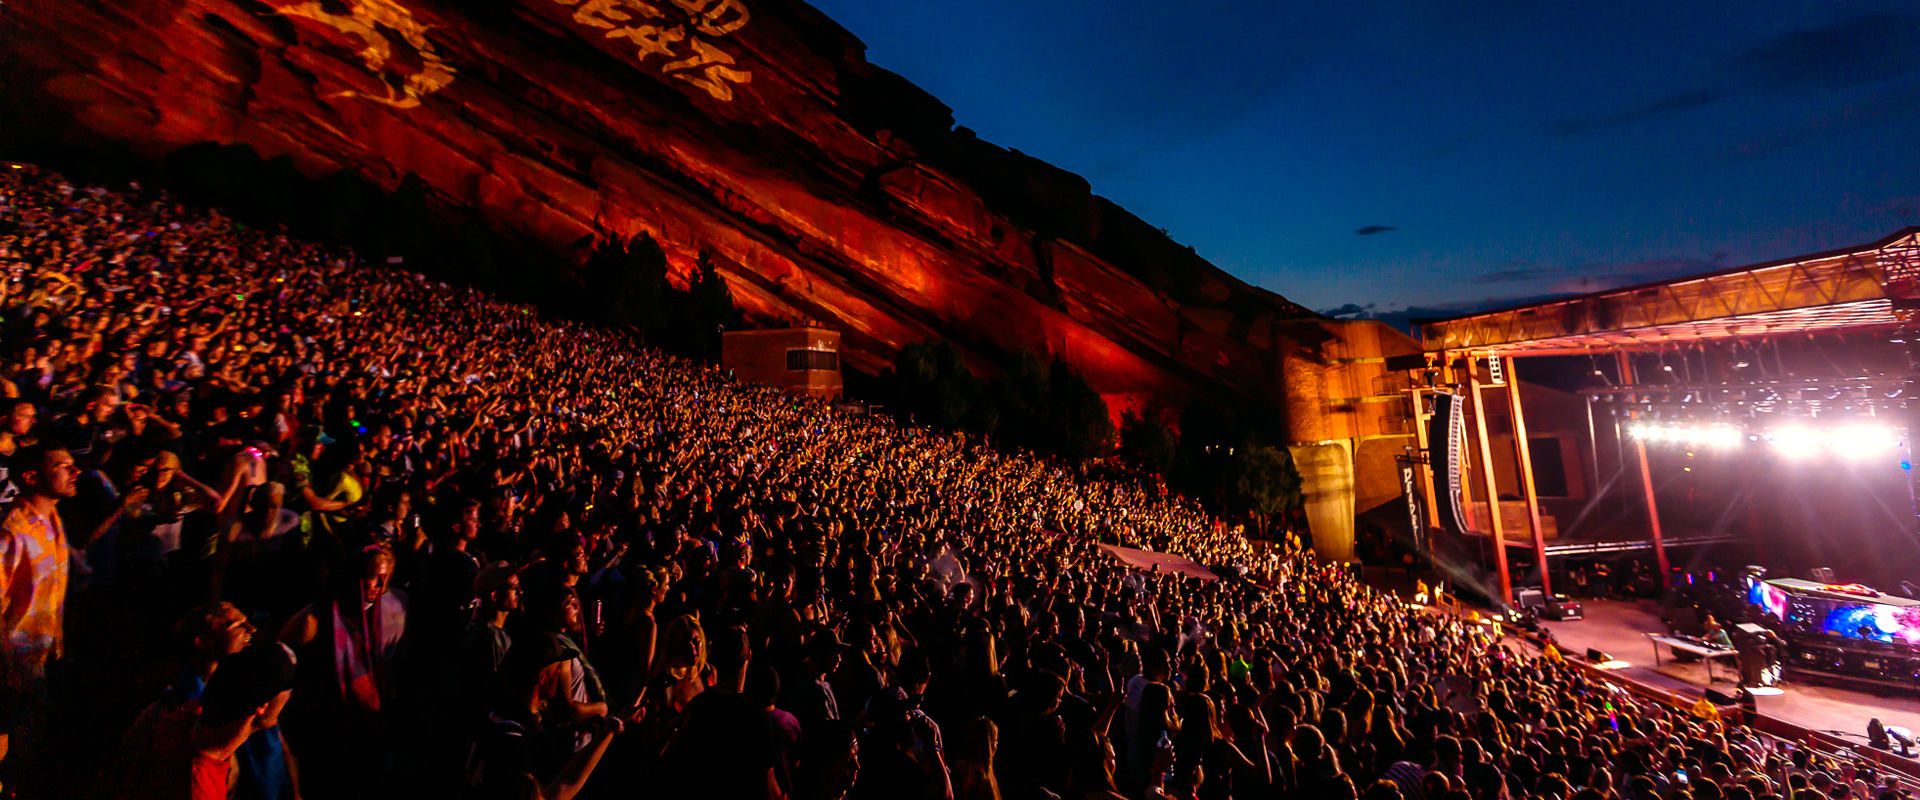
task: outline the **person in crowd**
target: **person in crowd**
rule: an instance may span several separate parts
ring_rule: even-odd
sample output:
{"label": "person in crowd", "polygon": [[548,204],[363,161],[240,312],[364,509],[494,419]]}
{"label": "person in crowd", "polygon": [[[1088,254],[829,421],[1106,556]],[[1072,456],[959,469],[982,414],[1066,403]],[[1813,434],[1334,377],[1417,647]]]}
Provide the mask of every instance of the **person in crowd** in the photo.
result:
{"label": "person in crowd", "polygon": [[977,717],[968,723],[962,751],[957,754],[954,767],[955,797],[959,800],[1002,800],[994,763],[998,744],[998,726],[988,717]]}
{"label": "person in crowd", "polygon": [[[474,614],[475,605],[480,595],[475,586],[482,570],[482,563],[470,547],[478,532],[478,506],[476,502],[470,508],[464,504],[457,510],[454,524],[442,528],[415,579],[417,590],[410,595],[409,617],[415,627],[414,648],[425,665],[437,664],[452,656],[474,622],[480,621]],[[407,498],[409,494],[400,490],[389,490],[394,498]]]}
{"label": "person in crowd", "polygon": [[663,789],[667,797],[768,800],[781,796],[775,748],[764,706],[746,693],[752,654],[745,630],[729,627],[715,632],[708,652],[716,674],[716,682],[691,700],[680,717],[663,757],[666,763],[682,765],[665,778]]}
{"label": "person in crowd", "polygon": [[500,667],[511,647],[512,639],[507,627],[515,612],[520,609],[523,595],[517,566],[505,561],[498,561],[480,570],[473,580],[472,591],[478,599],[478,608],[464,634],[460,663],[461,672],[468,691],[473,697],[490,699],[496,683]]}
{"label": "person in crowd", "polygon": [[392,727],[385,711],[399,691],[400,659],[407,618],[405,597],[389,586],[395,562],[392,552],[379,545],[367,545],[349,561],[327,597],[296,612],[282,629],[278,638],[301,656],[300,682],[304,687],[301,702],[289,710],[289,728],[295,743],[313,742],[306,748],[317,783],[329,784],[326,793],[366,791],[363,787],[382,778],[386,763],[384,752]]}
{"label": "person in crowd", "polygon": [[861,768],[858,739],[853,729],[844,722],[835,719],[825,721],[815,727],[803,740],[802,752],[796,763],[795,800],[845,800],[857,780]]}
{"label": "person in crowd", "polygon": [[765,658],[750,665],[745,688],[746,694],[763,712],[776,781],[780,796],[789,797],[794,793],[793,775],[794,759],[803,736],[797,717],[775,706],[781,691],[781,680],[778,673]]}
{"label": "person in crowd", "polygon": [[77,494],[77,468],[70,452],[58,442],[46,442],[17,450],[13,460],[22,490],[0,524],[0,636],[0,710],[7,713],[5,732],[12,763],[25,770],[43,767],[49,755],[44,749],[51,700],[48,678],[49,666],[62,658],[65,648],[65,620],[72,551],[86,548],[86,540],[70,540],[57,503]]}
{"label": "person in crowd", "polygon": [[1702,639],[1714,647],[1725,649],[1730,649],[1734,646],[1730,635],[1720,623],[1711,615],[1706,615]]}
{"label": "person in crowd", "polygon": [[584,723],[589,736],[588,745],[574,749],[568,736],[563,744],[542,723],[539,685],[562,679],[552,669],[565,660],[566,653],[521,649],[522,656],[509,660],[502,677],[505,685],[500,706],[477,729],[466,763],[466,792],[477,800],[572,800],[579,795],[605,755],[615,736],[625,730],[626,720],[611,716],[597,717]]}
{"label": "person in crowd", "polygon": [[[229,602],[212,602],[195,609],[182,618],[177,629],[185,654],[183,671],[145,714],[154,718],[179,713],[186,705],[201,699],[214,671],[231,657],[248,647],[256,630],[247,617]],[[235,796],[265,800],[293,800],[298,797],[297,761],[285,744],[277,719],[262,722],[232,754],[237,768],[234,775]]]}
{"label": "person in crowd", "polygon": [[172,800],[220,800],[234,794],[236,776],[242,781],[243,796],[296,797],[286,759],[262,761],[255,752],[263,741],[277,742],[278,717],[292,695],[296,658],[290,647],[269,641],[222,656],[198,697],[180,704],[157,703],[137,720],[128,734],[118,797]]}
{"label": "person in crowd", "polygon": [[38,410],[31,400],[16,397],[0,400],[0,412],[4,412],[4,417],[0,417],[0,505],[11,504],[21,489],[12,476],[12,459],[17,450],[27,444],[37,420]]}
{"label": "person in crowd", "polygon": [[816,632],[807,639],[802,669],[798,680],[786,685],[787,696],[781,704],[782,708],[795,716],[799,721],[804,735],[813,730],[824,727],[827,722],[843,719],[832,685],[827,679],[838,667],[843,654],[848,648],[833,630],[828,629]]}
{"label": "person in crowd", "polygon": [[74,412],[56,419],[49,432],[52,439],[59,442],[76,457],[83,458],[92,454],[95,448],[115,442],[125,432],[111,425],[112,419],[121,401],[120,392],[112,386],[95,385],[87,388],[76,398],[76,408]]}
{"label": "person in crowd", "polygon": [[953,800],[953,785],[944,752],[944,742],[938,724],[918,708],[919,698],[896,686],[887,688],[874,695],[862,716],[868,722],[861,735],[861,749],[864,755],[862,776],[853,788],[851,796],[857,798],[879,798],[897,796],[928,798],[932,800]]}
{"label": "person in crowd", "polygon": [[[541,685],[540,701],[546,709],[546,718],[565,724],[575,724],[608,714],[610,703],[605,688],[580,642],[584,641],[582,612],[578,596],[562,588],[550,586],[530,593],[526,600],[526,624],[515,634],[515,647],[525,644],[538,652],[560,652],[568,656],[550,669],[554,679]],[[575,745],[584,746],[588,738],[583,730]],[[514,658],[510,649],[508,659]]]}

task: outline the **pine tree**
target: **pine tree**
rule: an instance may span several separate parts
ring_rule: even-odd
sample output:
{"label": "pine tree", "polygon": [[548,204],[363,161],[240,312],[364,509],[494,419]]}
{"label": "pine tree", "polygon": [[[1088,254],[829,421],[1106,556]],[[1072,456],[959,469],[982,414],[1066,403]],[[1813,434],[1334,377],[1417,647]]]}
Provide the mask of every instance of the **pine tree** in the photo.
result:
{"label": "pine tree", "polygon": [[700,257],[687,293],[689,297],[687,306],[692,327],[688,332],[690,354],[701,361],[718,362],[720,353],[720,330],[738,328],[744,316],[735,305],[731,291],[724,277],[719,274],[709,253],[703,252]]}
{"label": "pine tree", "polygon": [[671,307],[668,303],[667,263],[665,254],[650,234],[643,233],[638,237],[628,239],[610,238],[597,245],[582,269],[586,291],[586,311],[593,320],[611,326],[628,326],[636,330],[644,341],[669,327]]}
{"label": "pine tree", "polygon": [[1232,491],[1234,498],[1240,506],[1254,515],[1264,536],[1272,517],[1298,509],[1303,502],[1301,480],[1290,453],[1284,449],[1270,446],[1260,446],[1241,449],[1235,464],[1235,475]]}

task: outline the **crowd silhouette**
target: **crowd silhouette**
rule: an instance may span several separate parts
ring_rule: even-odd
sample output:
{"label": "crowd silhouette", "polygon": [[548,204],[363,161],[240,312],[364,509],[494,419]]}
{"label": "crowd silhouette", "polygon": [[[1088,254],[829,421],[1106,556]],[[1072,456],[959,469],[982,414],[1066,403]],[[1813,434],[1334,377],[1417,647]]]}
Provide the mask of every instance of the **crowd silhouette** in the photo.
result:
{"label": "crowd silhouette", "polygon": [[[256,798],[516,797],[931,798],[1363,798],[1367,800],[1880,798],[1900,791],[1889,775],[1780,744],[1745,727],[1643,702],[1478,625],[1420,610],[1286,544],[1259,552],[1197,505],[1083,469],[733,381],[721,371],[639,347],[623,336],[187,208],[157,191],[75,186],[42,169],[10,165],[0,176],[0,491],[7,506],[0,552],[5,790],[24,796]],[[1132,570],[1100,551],[1102,542],[1158,550],[1220,567],[1220,581]]]}

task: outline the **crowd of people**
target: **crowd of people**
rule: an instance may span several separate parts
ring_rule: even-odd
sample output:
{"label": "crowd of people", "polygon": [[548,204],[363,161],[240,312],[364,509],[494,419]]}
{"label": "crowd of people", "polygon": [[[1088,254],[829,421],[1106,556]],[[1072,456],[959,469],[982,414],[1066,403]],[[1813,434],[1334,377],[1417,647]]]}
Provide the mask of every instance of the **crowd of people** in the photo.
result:
{"label": "crowd of people", "polygon": [[[0,623],[7,637],[0,674],[4,790],[27,796],[179,798],[594,797],[1101,799],[1495,800],[1879,799],[1896,789],[1883,775],[1780,746],[1744,728],[1640,702],[1557,660],[1506,643],[1488,627],[1424,613],[1286,545],[1259,553],[1196,505],[1070,465],[831,409],[640,347],[619,336],[178,205],[158,191],[77,187],[32,166],[0,171],[0,428]],[[1099,550],[1102,542],[1169,552],[1220,568],[1218,581],[1132,569]]]}

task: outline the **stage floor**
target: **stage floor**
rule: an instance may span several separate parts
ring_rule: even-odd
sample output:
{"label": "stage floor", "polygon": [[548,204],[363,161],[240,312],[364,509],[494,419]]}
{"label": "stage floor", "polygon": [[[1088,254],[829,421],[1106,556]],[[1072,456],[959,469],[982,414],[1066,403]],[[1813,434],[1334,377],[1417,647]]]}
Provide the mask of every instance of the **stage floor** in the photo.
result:
{"label": "stage floor", "polygon": [[[1704,661],[1677,663],[1669,659],[1670,651],[1662,645],[1659,668],[1654,666],[1653,646],[1644,634],[1650,632],[1665,633],[1657,603],[1650,601],[1582,601],[1587,620],[1542,623],[1565,649],[1580,654],[1593,647],[1632,665],[1619,672],[1647,684],[1693,697],[1702,695],[1707,685]],[[1859,734],[1862,745],[1868,719],[1877,718],[1887,725],[1920,730],[1920,686],[1912,693],[1894,692],[1878,694],[1823,685],[1789,674],[1783,683],[1784,695],[1758,697],[1760,712],[1806,728]],[[1732,694],[1737,674],[1726,658],[1714,665],[1715,689]]]}

